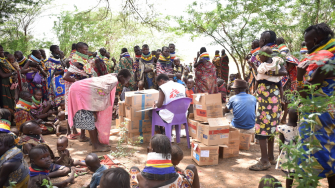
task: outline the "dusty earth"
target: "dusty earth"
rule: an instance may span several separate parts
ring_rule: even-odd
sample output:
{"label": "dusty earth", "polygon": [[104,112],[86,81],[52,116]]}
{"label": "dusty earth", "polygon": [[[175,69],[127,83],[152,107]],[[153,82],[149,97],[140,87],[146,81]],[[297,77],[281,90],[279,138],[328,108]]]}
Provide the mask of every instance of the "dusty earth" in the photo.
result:
{"label": "dusty earth", "polygon": [[[252,144],[250,150],[240,150],[239,157],[224,159],[219,159],[219,165],[215,166],[205,166],[201,167],[197,166],[201,184],[201,187],[206,188],[243,188],[248,187],[257,188],[260,178],[267,174],[271,175],[278,179],[285,185],[284,173],[279,170],[276,170],[274,165],[268,171],[262,171],[258,172],[249,170],[248,167],[256,163],[256,159],[260,157],[260,152],[259,145],[255,144]],[[142,144],[138,146],[130,147],[128,148],[134,148],[136,152],[133,156],[118,159],[124,167],[128,169],[133,166],[138,166],[140,169],[144,168],[146,160],[146,149],[149,144]],[[69,140],[69,148],[72,158],[83,160],[87,154],[91,153],[91,147],[86,143],[79,142],[78,140]],[[179,145],[184,152],[184,157],[179,166],[181,168],[186,168],[187,165],[192,164],[197,164],[192,161],[191,154],[191,150],[187,148],[186,138],[182,138]],[[70,185],[69,187],[76,188],[83,187],[84,183],[91,180],[92,172],[83,176],[80,176],[75,179],[75,184]],[[46,135],[44,138],[53,151],[56,153],[56,143],[57,137],[54,135]],[[110,142],[113,151],[116,149],[118,136],[110,136]],[[329,186],[326,179],[321,181],[322,186],[319,187],[325,188]],[[65,177],[61,178],[52,179],[52,182],[57,182],[65,179]],[[279,155],[278,146],[275,147],[275,155]],[[110,152],[100,152],[96,155],[102,155],[107,154]]]}

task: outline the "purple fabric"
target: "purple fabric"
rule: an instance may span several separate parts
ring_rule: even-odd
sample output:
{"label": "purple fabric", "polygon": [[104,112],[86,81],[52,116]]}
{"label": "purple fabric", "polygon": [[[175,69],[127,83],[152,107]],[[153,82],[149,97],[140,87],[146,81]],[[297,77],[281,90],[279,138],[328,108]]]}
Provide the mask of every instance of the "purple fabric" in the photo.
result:
{"label": "purple fabric", "polygon": [[[171,140],[171,135],[172,125],[174,125],[178,126],[178,130],[176,127],[176,134],[178,144],[180,141],[180,135],[181,125],[185,123],[185,128],[187,139],[188,146],[190,149],[190,145],[189,132],[186,114],[192,100],[191,98],[185,97],[186,98],[182,98],[175,100],[168,104],[156,109],[152,110],[152,136],[154,136],[155,132],[155,126],[153,125],[157,125],[165,127],[165,133],[167,137]],[[173,113],[174,115],[173,119],[171,123],[165,123],[162,119],[158,114],[157,112],[162,109],[166,109]]]}
{"label": "purple fabric", "polygon": [[41,84],[42,80],[42,78],[38,72],[37,72],[34,77],[33,80],[33,82],[37,84]]}

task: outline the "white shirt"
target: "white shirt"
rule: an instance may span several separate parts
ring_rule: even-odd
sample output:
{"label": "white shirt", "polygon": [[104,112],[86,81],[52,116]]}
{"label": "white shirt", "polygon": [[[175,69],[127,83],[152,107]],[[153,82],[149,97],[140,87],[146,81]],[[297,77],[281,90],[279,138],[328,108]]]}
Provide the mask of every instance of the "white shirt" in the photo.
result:
{"label": "white shirt", "polygon": [[[272,63],[261,63],[257,69],[258,75],[257,73],[256,80],[265,80],[277,83],[282,80],[282,76],[271,76],[264,74],[269,71],[274,71],[278,70],[279,71],[281,66],[279,65],[282,64],[284,62],[282,58],[278,57],[273,57],[272,59]],[[277,63],[278,61],[278,65]]]}
{"label": "white shirt", "polygon": [[167,82],[163,84],[159,87],[161,89],[165,96],[165,98],[163,102],[163,105],[166,105],[173,101],[177,99],[186,97],[185,92],[186,91],[185,86],[176,82],[170,81]]}

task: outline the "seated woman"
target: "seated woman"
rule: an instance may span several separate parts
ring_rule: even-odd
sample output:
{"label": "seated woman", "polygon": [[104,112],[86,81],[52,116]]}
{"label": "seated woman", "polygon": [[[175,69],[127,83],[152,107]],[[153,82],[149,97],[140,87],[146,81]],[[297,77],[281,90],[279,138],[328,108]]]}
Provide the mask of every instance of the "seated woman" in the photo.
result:
{"label": "seated woman", "polygon": [[[174,167],[171,161],[171,152],[172,152],[170,140],[167,136],[159,134],[155,134],[151,139],[149,147],[150,152],[149,152],[146,166],[141,173],[137,167],[132,167],[130,170],[131,178],[131,182],[132,186],[138,186],[141,188],[162,187],[163,188],[173,187],[180,188],[188,187],[199,188],[200,186],[199,178],[196,167],[193,165],[188,165],[185,170],[183,175],[176,172]],[[164,168],[161,167],[164,163]]]}
{"label": "seated woman", "polygon": [[53,113],[52,107],[54,107],[55,106],[53,102],[51,101],[42,101],[42,90],[38,89],[35,89],[33,94],[32,99],[31,113],[34,118],[37,119],[47,120],[47,118],[51,116]]}
{"label": "seated woman", "polygon": [[[20,94],[18,103],[16,105],[16,111],[14,116],[15,118],[14,122],[16,123],[16,126],[19,131],[21,126],[21,125],[26,122],[31,120],[35,120],[30,111],[31,111],[32,101],[32,97],[30,93],[28,92],[22,91]],[[54,127],[50,126],[46,126],[40,123],[41,121],[42,120],[38,120],[40,128],[42,129],[42,135],[54,133],[55,130]]]}

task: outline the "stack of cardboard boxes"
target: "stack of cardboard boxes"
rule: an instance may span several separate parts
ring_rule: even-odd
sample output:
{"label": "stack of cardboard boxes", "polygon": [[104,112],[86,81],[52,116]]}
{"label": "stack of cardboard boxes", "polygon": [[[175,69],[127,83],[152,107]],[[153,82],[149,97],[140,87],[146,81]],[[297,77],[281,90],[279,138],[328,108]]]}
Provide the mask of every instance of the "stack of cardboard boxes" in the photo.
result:
{"label": "stack of cardboard boxes", "polygon": [[154,102],[158,100],[158,95],[159,95],[158,91],[153,89],[148,89],[150,90],[139,91],[125,92],[125,101],[119,102],[119,119],[117,123],[117,126],[124,122],[126,127],[128,131],[127,136],[128,141],[134,142],[138,141],[138,137],[141,136],[143,137],[142,143],[149,143],[151,136],[151,121],[149,117],[150,110],[144,111],[140,111],[146,109],[147,109],[153,106]]}
{"label": "stack of cardboard boxes", "polygon": [[201,94],[194,94],[193,98],[194,106],[194,115],[190,114],[188,119],[189,133],[192,138],[191,145],[192,145],[191,150],[192,159],[200,166],[205,165],[217,165],[219,157],[222,158],[226,158],[238,156],[239,152],[239,130],[232,128],[230,128],[229,123],[223,116],[222,106],[221,99],[221,94],[210,94],[205,93]]}

